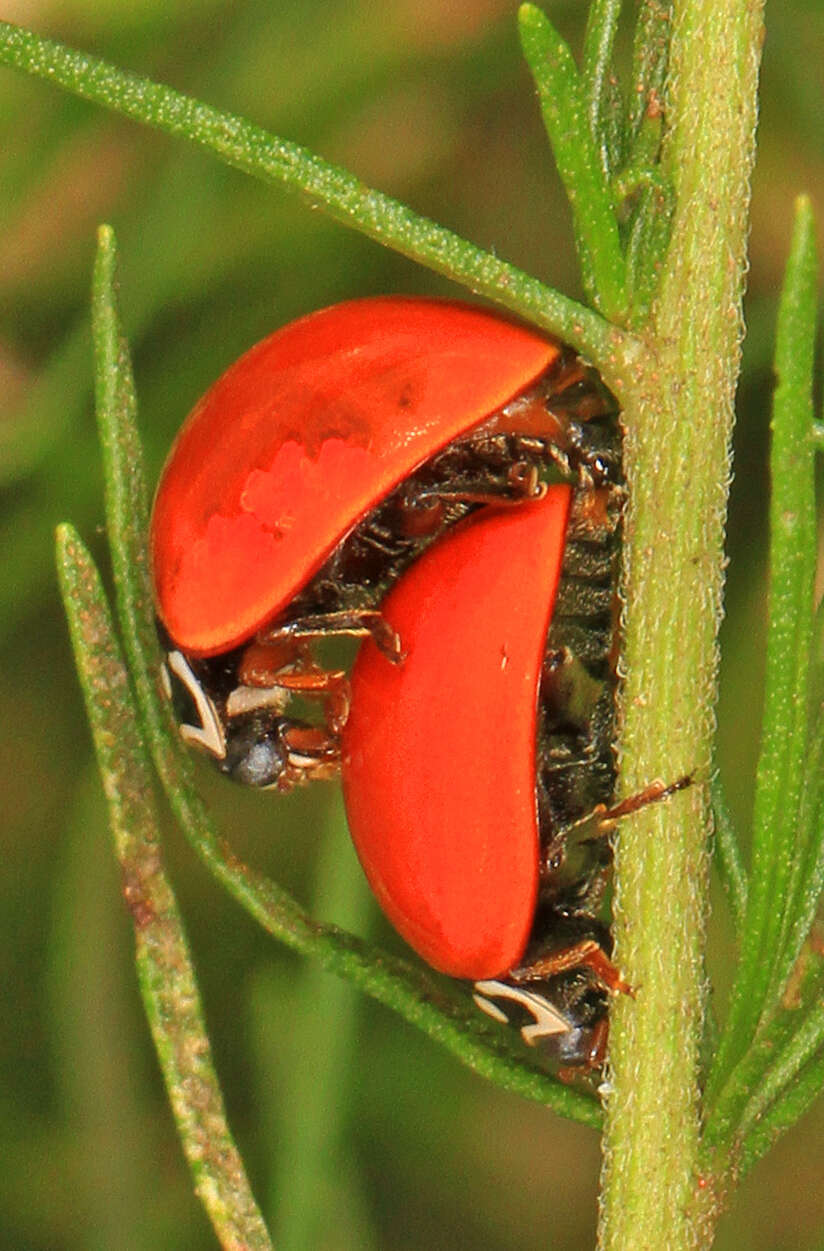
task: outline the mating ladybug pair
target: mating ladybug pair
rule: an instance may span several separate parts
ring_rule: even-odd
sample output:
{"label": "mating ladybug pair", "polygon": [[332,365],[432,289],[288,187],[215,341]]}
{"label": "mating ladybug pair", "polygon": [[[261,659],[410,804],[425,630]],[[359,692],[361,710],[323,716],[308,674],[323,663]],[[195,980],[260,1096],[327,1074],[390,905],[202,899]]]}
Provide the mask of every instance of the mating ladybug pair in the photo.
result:
{"label": "mating ladybug pair", "polygon": [[[341,773],[351,835],[376,897],[400,933],[436,970],[475,982],[475,1000],[491,1017],[517,1022],[526,1041],[544,1045],[562,1064],[597,1065],[604,1055],[608,995],[629,989],[610,959],[610,935],[599,917],[610,857],[605,831],[610,818],[668,792],[659,786],[613,811],[606,808],[612,795],[617,553],[622,499],[619,431],[613,402],[594,373],[558,343],[478,308],[428,300],[386,298],[350,302],[303,318],[256,345],[223,375],[191,413],[170,454],[153,507],[151,549],[157,608],[167,646],[166,677],[185,739],[205,749],[225,773],[250,785],[280,788]],[[366,636],[350,675],[321,665],[316,642],[338,633]],[[295,700],[317,712],[294,716]]]}

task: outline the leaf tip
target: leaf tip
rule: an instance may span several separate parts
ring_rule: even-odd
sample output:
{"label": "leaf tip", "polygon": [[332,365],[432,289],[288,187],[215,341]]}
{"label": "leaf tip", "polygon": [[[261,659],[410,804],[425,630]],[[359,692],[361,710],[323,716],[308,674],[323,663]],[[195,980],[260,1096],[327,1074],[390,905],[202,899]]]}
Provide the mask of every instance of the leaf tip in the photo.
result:
{"label": "leaf tip", "polygon": [[66,556],[70,554],[70,549],[79,543],[79,536],[74,526],[70,523],[66,522],[62,522],[57,525],[55,531],[55,544],[58,561],[62,563]]}
{"label": "leaf tip", "polygon": [[105,223],[98,225],[97,234],[97,246],[94,269],[93,282],[94,289],[105,290],[112,284],[117,262],[117,246],[114,228]]}
{"label": "leaf tip", "polygon": [[518,24],[520,29],[523,34],[529,34],[545,25],[546,19],[541,9],[532,3],[524,2],[519,7],[517,15]]}
{"label": "leaf tip", "polygon": [[812,215],[812,201],[809,193],[804,192],[797,195],[794,202],[794,212],[796,216],[807,215]]}
{"label": "leaf tip", "polygon": [[808,241],[808,246],[815,246],[815,240],[816,226],[815,213],[811,197],[806,193],[801,193],[795,198],[793,208],[793,232],[795,237]]}

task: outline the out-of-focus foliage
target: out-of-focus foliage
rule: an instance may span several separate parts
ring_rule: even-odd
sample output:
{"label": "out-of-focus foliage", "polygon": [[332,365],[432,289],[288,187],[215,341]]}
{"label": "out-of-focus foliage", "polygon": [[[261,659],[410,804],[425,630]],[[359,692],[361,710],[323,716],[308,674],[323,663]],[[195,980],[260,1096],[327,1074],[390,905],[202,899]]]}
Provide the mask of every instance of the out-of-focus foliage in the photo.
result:
{"label": "out-of-focus foliage", "polygon": [[[0,967],[7,1005],[0,1031],[1,1245],[19,1248],[208,1248],[214,1241],[191,1190],[141,1017],[128,935],[53,571],[53,525],[69,517],[101,552],[102,491],[93,417],[88,297],[96,224],[111,221],[120,239],[123,316],[132,342],[149,466],[157,472],[176,428],[197,396],[240,351],[283,321],[341,298],[387,291],[448,292],[446,284],[272,191],[185,148],[8,72],[0,75],[0,482],[0,594],[3,872],[0,881]],[[397,1019],[280,951],[223,895],[175,835],[168,854],[190,934],[233,1126],[280,1247],[511,1248],[591,1246],[599,1152],[595,1135],[486,1087]],[[346,1],[146,0],[127,6],[95,0],[8,0],[2,15],[191,92],[303,143],[572,295],[578,294],[568,215],[518,46],[514,6],[499,0]],[[720,757],[730,803],[744,826],[757,744],[763,638],[766,431],[775,306],[796,192],[824,187],[824,14],[814,0],[790,0],[768,13],[759,162],[755,182],[749,315],[729,540],[728,618],[725,625]],[[289,886],[325,920],[341,920],[393,944],[354,871],[333,787],[280,798],[240,793],[203,771],[203,785],[243,855]],[[754,1172],[718,1240],[721,1248],[814,1248],[824,1231],[820,1107]],[[587,6],[573,1],[545,6],[574,46],[580,47]],[[713,926],[712,969],[724,985],[732,932],[722,902]],[[546,1191],[558,1194],[551,1229],[544,1218]]]}

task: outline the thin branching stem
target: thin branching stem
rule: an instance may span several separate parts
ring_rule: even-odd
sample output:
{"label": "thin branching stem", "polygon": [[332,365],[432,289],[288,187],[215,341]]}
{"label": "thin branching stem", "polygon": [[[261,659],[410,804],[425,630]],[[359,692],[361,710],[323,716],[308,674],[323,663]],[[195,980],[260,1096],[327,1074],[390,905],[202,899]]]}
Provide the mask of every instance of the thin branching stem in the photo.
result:
{"label": "thin branching stem", "polygon": [[273,135],[238,116],[225,113],[171,89],[0,20],[0,63],[21,69],[130,118],[198,144],[223,161],[262,180],[302,194],[313,206],[322,207],[330,216],[534,322],[578,348],[597,364],[613,387],[620,390],[636,350],[633,341],[595,313],[376,190],[304,148]]}

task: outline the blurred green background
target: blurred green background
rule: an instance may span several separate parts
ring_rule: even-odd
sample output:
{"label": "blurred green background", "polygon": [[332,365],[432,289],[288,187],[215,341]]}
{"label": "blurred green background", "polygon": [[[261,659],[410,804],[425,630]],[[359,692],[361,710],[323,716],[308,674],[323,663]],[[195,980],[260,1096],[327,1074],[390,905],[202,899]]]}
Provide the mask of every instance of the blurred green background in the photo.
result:
{"label": "blurred green background", "polygon": [[[112,222],[120,241],[123,315],[132,341],[146,448],[153,479],[182,417],[209,383],[249,344],[300,313],[350,296],[398,291],[455,294],[446,283],[207,157],[4,70],[0,74],[0,474],[3,479],[0,696],[2,843],[0,965],[7,1006],[0,1025],[0,1246],[26,1249],[210,1248],[215,1242],[191,1190],[141,1013],[126,922],[53,572],[53,526],[71,518],[103,560],[101,475],[92,415],[88,296],[96,224]],[[170,825],[169,858],[188,926],[233,1127],[280,1249],[577,1248],[592,1246],[599,1161],[595,1135],[488,1087],[388,1012],[278,949],[212,882]],[[280,0],[5,0],[2,15],[164,81],[297,140],[570,294],[579,294],[567,213],[546,148],[530,81],[519,56],[512,0]],[[724,626],[720,758],[734,813],[746,829],[760,695],[771,338],[794,193],[804,188],[821,198],[824,163],[824,10],[819,0],[784,0],[769,15],[759,156],[755,185],[748,320],[729,536],[728,616]],[[204,769],[202,782],[237,850],[299,895],[319,918],[340,921],[399,950],[361,884],[332,786],[282,798],[240,793]],[[747,1182],[718,1239],[721,1249],[824,1247],[824,1106],[819,1105]],[[731,947],[723,900],[716,898],[710,969],[721,991],[728,982]],[[580,0],[546,5],[565,35],[579,48],[587,6]]]}

